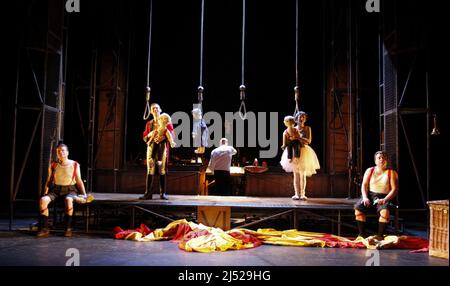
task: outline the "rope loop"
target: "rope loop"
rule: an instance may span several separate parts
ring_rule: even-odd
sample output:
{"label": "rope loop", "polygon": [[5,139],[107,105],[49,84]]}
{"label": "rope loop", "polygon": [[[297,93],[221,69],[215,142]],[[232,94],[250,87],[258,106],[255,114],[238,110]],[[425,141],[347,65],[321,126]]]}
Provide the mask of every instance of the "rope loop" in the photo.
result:
{"label": "rope loop", "polygon": [[[245,101],[243,100],[242,99],[241,104],[239,110],[239,115],[242,120],[246,120],[246,117],[247,115]],[[243,113],[242,111],[243,109]]]}
{"label": "rope loop", "polygon": [[150,103],[150,97],[151,89],[148,85],[146,88],[146,105],[143,117],[144,120],[148,120],[148,117],[149,119],[151,113],[150,110],[150,106],[149,101]]}
{"label": "rope loop", "polygon": [[[245,98],[246,86],[242,84],[239,88],[240,90],[240,97],[241,103],[239,109],[239,115],[242,120],[245,120],[246,118],[247,113],[246,111]],[[243,109],[243,113],[242,111]]]}

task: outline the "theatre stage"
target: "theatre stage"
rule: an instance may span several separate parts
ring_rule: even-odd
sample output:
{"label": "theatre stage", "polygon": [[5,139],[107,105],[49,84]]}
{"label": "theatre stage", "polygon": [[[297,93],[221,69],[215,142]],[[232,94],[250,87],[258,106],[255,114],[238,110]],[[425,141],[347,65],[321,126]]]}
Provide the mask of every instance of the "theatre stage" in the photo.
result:
{"label": "theatre stage", "polygon": [[[212,196],[190,195],[169,195],[169,200],[161,200],[158,194],[154,194],[152,200],[138,200],[142,194],[116,193],[93,193],[95,200],[87,206],[87,214],[88,218],[91,214],[95,214],[95,210],[103,207],[109,205],[125,208],[131,208],[131,224],[135,226],[135,211],[140,210],[171,221],[174,220],[157,212],[162,209],[166,211],[175,211],[181,208],[192,208],[196,209],[197,215],[197,222],[216,227],[220,227],[226,230],[231,228],[231,213],[235,211],[258,212],[268,214],[258,220],[248,223],[244,222],[238,227],[247,227],[269,219],[287,215],[292,217],[291,226],[295,228],[298,224],[299,215],[306,214],[326,219],[333,223],[337,223],[337,235],[340,235],[341,229],[341,225],[347,225],[341,221],[341,216],[343,211],[351,212],[357,199],[333,198],[310,198],[306,201],[293,200],[289,197],[261,197],[239,196]],[[326,211],[330,214],[326,216],[314,212],[319,210]],[[86,219],[86,229],[89,230],[89,219]],[[347,226],[354,227],[352,224]]]}

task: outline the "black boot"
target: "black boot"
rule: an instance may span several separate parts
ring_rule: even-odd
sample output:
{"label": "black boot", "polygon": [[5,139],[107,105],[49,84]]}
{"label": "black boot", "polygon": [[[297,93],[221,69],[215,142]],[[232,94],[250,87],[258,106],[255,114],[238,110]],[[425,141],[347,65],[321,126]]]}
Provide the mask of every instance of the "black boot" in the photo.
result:
{"label": "black boot", "polygon": [[147,174],[146,179],[146,186],[145,191],[146,189],[144,196],[138,198],[141,200],[151,200],[152,198],[153,180],[154,175]]}
{"label": "black boot", "polygon": [[366,238],[365,227],[365,222],[363,221],[356,220],[357,224],[359,233],[358,236],[360,236],[364,238]]}
{"label": "black boot", "polygon": [[166,176],[164,175],[160,175],[160,199],[164,200],[168,200],[168,198],[166,194]]}
{"label": "black boot", "polygon": [[383,240],[384,236],[384,234],[386,227],[388,223],[379,222],[378,231],[378,235],[377,235],[379,240]]}
{"label": "black boot", "polygon": [[72,216],[67,214],[66,215],[66,229],[64,235],[66,237],[72,237]]}
{"label": "black boot", "polygon": [[37,234],[37,237],[45,237],[49,236],[49,231],[48,216],[42,215],[41,215],[40,220],[40,229]]}

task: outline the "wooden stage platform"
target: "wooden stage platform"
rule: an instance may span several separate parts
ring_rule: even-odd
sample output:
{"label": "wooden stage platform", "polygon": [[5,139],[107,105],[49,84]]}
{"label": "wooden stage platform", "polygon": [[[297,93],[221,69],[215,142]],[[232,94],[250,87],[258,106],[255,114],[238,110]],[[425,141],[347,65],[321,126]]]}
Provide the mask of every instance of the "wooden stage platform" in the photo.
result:
{"label": "wooden stage platform", "polygon": [[[100,209],[104,206],[108,205],[131,208],[132,221],[131,225],[135,225],[134,221],[135,211],[140,210],[165,219],[172,222],[172,219],[157,212],[163,208],[168,211],[172,211],[183,208],[192,208],[196,209],[197,215],[197,223],[202,223],[209,226],[218,227],[226,230],[230,229],[231,213],[244,210],[248,213],[257,212],[263,212],[269,215],[255,221],[243,224],[238,227],[247,227],[269,219],[287,215],[291,216],[294,229],[298,224],[299,215],[306,214],[326,219],[337,224],[337,234],[340,235],[341,229],[341,225],[347,225],[341,221],[341,213],[344,211],[352,211],[357,199],[333,198],[311,198],[306,201],[293,200],[289,197],[261,197],[239,196],[211,196],[189,195],[169,195],[169,200],[161,200],[157,194],[154,194],[152,200],[138,200],[142,194],[118,193],[92,193],[96,199],[87,206],[89,216],[92,210]],[[319,210],[326,211],[332,216],[314,213]],[[87,219],[86,229],[88,232],[89,226],[89,219]],[[354,227],[352,224],[347,226]]]}
{"label": "wooden stage platform", "polygon": [[312,209],[353,209],[353,205],[356,203],[357,199],[334,198],[311,198],[306,201],[297,200],[293,200],[289,197],[260,197],[238,196],[211,196],[189,195],[168,195],[170,200],[163,200],[159,199],[159,195],[154,194],[152,200],[138,200],[142,194],[116,193],[92,193],[96,199],[92,203],[101,204],[105,203],[112,204],[116,203],[127,204],[169,206],[219,206],[234,207],[257,208],[289,208]]}

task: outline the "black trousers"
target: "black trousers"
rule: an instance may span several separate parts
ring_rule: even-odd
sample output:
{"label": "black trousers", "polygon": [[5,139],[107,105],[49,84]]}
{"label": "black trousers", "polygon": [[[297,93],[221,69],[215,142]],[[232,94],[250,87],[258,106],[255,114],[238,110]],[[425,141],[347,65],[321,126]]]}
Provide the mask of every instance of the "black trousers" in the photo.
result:
{"label": "black trousers", "polygon": [[229,171],[215,170],[214,172],[215,186],[215,190],[214,195],[221,195],[230,196],[232,195],[231,180],[231,176]]}
{"label": "black trousers", "polygon": [[288,159],[292,159],[294,157],[299,158],[300,156],[300,151],[301,145],[299,141],[298,140],[294,140],[290,142],[289,142],[287,147]]}

